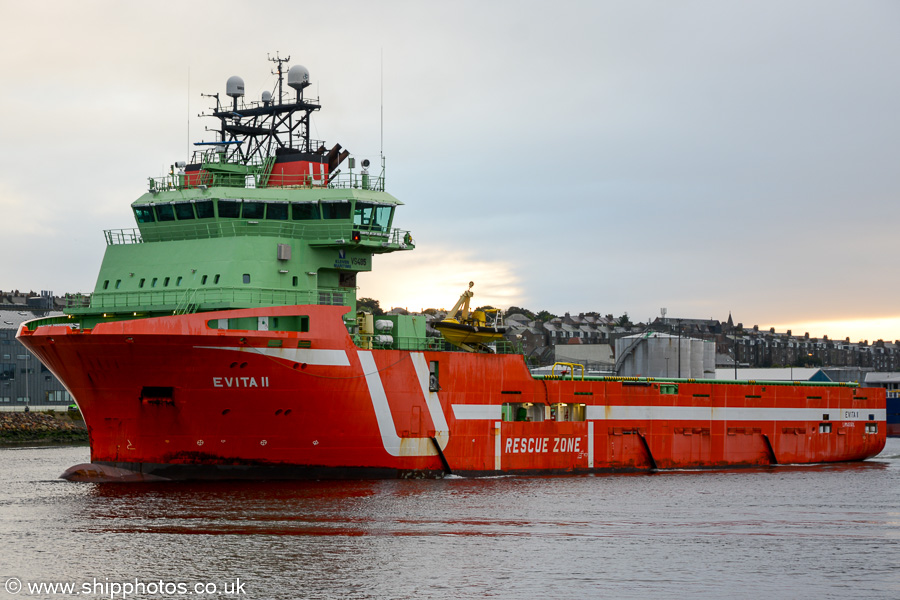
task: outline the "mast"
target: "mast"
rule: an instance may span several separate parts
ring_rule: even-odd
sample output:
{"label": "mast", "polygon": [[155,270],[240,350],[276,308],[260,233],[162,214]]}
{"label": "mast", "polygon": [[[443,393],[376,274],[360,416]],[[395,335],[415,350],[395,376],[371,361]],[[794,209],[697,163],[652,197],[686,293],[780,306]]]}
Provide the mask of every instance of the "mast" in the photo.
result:
{"label": "mast", "polygon": [[[216,96],[216,106],[210,116],[220,119],[216,142],[199,142],[198,146],[213,146],[213,151],[219,153],[222,158],[216,162],[226,162],[247,165],[263,164],[270,157],[281,154],[300,153],[322,154],[325,146],[320,142],[314,144],[310,137],[310,114],[322,108],[316,99],[308,102],[303,96],[303,90],[310,85],[308,69],[300,65],[294,65],[287,72],[287,85],[297,91],[295,101],[285,100],[283,87],[285,75],[284,65],[291,57],[268,58],[277,65],[273,71],[276,76],[276,98],[272,98],[272,94],[264,92],[260,101],[245,102],[244,97],[244,82],[240,77],[234,76],[228,79],[225,93],[234,100],[229,108],[224,108]],[[209,149],[201,152],[208,157]]]}

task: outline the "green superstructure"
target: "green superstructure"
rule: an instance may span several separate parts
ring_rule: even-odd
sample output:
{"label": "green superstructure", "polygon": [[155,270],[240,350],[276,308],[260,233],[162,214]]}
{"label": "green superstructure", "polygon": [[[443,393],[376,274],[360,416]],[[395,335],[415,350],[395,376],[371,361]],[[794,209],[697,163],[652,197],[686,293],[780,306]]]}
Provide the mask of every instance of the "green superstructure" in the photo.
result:
{"label": "green superstructure", "polygon": [[[174,163],[169,177],[149,180],[149,190],[131,205],[138,228],[105,231],[107,247],[93,294],[70,296],[66,312],[84,328],[101,321],[215,310],[298,304],[349,305],[348,326],[355,320],[357,273],[372,270],[372,255],[415,248],[410,232],[393,228],[394,209],[403,203],[384,191],[384,160],[377,177],[368,174],[369,160],[362,161],[360,171],[354,172],[355,160],[337,144],[328,152],[323,143],[308,139],[309,114],[320,106],[302,98],[302,89],[308,85],[308,73],[292,82],[294,67],[288,75],[288,83],[298,91],[296,102],[266,101],[237,106],[241,92],[228,92],[235,100],[231,111],[218,104],[212,115],[221,121],[217,142],[200,142],[193,164]],[[277,89],[281,90],[281,60],[279,64]],[[341,175],[342,162],[348,171]]]}

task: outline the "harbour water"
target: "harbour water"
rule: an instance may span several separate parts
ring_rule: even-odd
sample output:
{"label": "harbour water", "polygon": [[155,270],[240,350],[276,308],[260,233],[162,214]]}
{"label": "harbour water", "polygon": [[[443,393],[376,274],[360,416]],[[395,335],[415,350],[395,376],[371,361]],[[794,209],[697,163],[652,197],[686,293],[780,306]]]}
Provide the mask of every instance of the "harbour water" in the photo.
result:
{"label": "harbour water", "polygon": [[89,460],[87,447],[0,448],[0,597],[47,598],[398,598],[899,598],[900,590],[900,439],[894,438],[877,458],[854,464],[623,475],[394,481],[134,484],[78,484],[56,479],[66,467]]}

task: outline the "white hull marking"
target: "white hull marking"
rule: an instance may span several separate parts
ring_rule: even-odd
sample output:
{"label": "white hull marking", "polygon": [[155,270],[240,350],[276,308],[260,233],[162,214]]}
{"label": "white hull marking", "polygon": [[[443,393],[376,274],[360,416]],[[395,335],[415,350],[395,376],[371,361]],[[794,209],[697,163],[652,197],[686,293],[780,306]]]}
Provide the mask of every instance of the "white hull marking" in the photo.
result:
{"label": "white hull marking", "polygon": [[317,366],[350,366],[349,359],[345,350],[317,349],[293,348],[258,348],[236,347],[206,346],[194,346],[199,349],[223,350],[259,354],[280,359]]}
{"label": "white hull marking", "polygon": [[[652,420],[715,421],[821,421],[826,413],[829,417],[828,421],[843,421],[884,422],[886,418],[886,409],[798,408],[745,407],[697,407],[675,406],[624,406],[588,405],[586,409],[586,421],[645,421]],[[495,420],[500,418],[500,405],[483,405],[455,404],[452,407],[456,420]]]}
{"label": "white hull marking", "polygon": [[[398,436],[389,404],[377,366],[371,352],[361,350],[358,355],[365,377],[385,450],[392,456],[437,456],[437,451],[430,437],[404,438]],[[436,437],[442,449],[446,447],[449,437],[449,429],[436,393],[429,393],[428,388],[428,370],[424,363],[424,377],[416,361],[425,361],[422,353],[411,353],[414,365],[425,395],[426,403],[436,428]]]}

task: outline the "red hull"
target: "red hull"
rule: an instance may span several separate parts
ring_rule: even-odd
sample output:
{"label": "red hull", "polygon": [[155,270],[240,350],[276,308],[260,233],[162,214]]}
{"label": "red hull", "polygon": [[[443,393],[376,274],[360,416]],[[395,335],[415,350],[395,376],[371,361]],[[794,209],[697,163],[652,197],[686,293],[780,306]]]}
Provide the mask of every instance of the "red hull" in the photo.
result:
{"label": "red hull", "polygon": [[[347,307],[290,306],[110,322],[82,332],[62,325],[22,328],[18,338],[46,364],[76,398],[90,431],[92,463],[170,479],[268,477],[390,477],[452,473],[472,475],[720,467],[861,460],[875,455],[885,446],[885,390],[870,388],[681,382],[673,394],[657,382],[542,380],[532,378],[521,356],[446,352],[361,349],[354,345],[341,321]],[[309,332],[227,330],[211,328],[218,318],[309,315]],[[525,411],[524,406],[556,406],[554,417],[573,420],[504,421],[504,403]],[[439,388],[429,381],[429,366],[439,363]]]}

